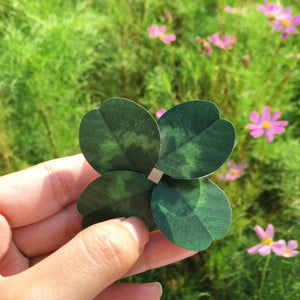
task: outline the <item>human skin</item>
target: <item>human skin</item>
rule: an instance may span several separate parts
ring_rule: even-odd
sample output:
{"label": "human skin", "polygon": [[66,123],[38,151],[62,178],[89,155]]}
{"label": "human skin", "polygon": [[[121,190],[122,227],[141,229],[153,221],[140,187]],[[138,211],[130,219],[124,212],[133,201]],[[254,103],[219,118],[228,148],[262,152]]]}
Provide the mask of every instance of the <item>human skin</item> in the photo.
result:
{"label": "human skin", "polygon": [[21,171],[0,177],[0,282],[1,300],[16,299],[52,299],[75,299],[110,299],[153,300],[161,298],[161,286],[157,283],[134,284],[126,283],[113,283],[118,279],[170,264],[195,254],[197,252],[185,250],[168,241],[160,231],[149,232],[145,224],[139,219],[135,217],[114,219],[96,224],[81,231],[81,217],[76,208],[76,201],[84,189],[91,181],[99,176],[86,161],[80,153],[79,155],[52,160]]}

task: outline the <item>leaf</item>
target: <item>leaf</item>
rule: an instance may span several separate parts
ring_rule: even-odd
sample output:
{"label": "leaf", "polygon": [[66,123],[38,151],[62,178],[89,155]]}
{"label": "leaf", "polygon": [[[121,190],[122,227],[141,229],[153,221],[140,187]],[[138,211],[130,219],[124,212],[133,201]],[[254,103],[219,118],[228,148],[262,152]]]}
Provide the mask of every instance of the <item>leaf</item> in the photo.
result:
{"label": "leaf", "polygon": [[89,184],[78,199],[77,206],[78,211],[84,216],[83,221],[83,226],[86,227],[95,223],[109,219],[119,217],[123,217],[138,216],[152,229],[156,226],[151,211],[151,198],[152,190],[155,184],[146,178],[143,174],[129,171],[113,171],[115,172],[106,173]]}
{"label": "leaf", "polygon": [[165,175],[157,186],[153,189],[151,204],[153,216],[162,233],[173,243],[183,248],[196,251],[206,249],[210,244],[214,240],[222,238],[229,230],[231,222],[231,208],[226,196],[220,188],[206,178],[191,180],[175,180]]}
{"label": "leaf", "polygon": [[235,130],[233,125],[228,121],[220,118],[219,112],[217,106],[211,102],[202,100],[191,100],[175,106],[164,114],[158,121],[161,135],[161,141],[162,145],[158,163],[156,167],[171,177],[179,179],[189,179],[198,178],[210,174],[219,168],[229,156],[233,148],[235,139]]}
{"label": "leaf", "polygon": [[112,171],[119,170],[129,170],[141,172],[148,176],[148,175],[156,163],[158,158],[160,146],[160,136],[158,127],[156,122],[149,112],[141,106],[130,100],[121,98],[112,98],[105,101],[99,109],[92,110],[85,115],[81,122],[79,134],[79,141],[81,149],[89,164],[101,174]]}

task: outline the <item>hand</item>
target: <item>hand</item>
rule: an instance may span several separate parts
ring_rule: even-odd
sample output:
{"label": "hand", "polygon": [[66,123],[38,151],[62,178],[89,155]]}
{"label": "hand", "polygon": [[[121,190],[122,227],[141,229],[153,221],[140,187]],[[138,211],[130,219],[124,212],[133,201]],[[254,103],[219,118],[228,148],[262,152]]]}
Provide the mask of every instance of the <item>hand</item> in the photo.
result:
{"label": "hand", "polygon": [[76,202],[80,194],[90,181],[99,176],[90,166],[81,155],[77,155],[46,162],[19,172],[0,177],[0,275],[0,282],[1,300],[12,299],[69,299],[110,299],[150,300],[160,299],[161,289],[158,283],[133,284],[125,283],[113,283],[118,279],[172,263],[192,255],[196,253],[178,247],[167,240],[160,231],[150,233],[142,221],[136,217],[115,219],[96,224],[86,229],[81,232],[81,217],[76,208]]}

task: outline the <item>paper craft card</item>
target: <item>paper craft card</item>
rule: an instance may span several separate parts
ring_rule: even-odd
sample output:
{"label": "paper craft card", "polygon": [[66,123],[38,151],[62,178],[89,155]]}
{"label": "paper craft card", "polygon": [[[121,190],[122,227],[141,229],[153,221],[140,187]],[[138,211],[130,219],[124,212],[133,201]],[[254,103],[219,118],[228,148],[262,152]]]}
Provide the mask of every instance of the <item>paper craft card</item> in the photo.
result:
{"label": "paper craft card", "polygon": [[158,227],[171,242],[183,248],[196,251],[206,249],[212,242],[225,236],[231,225],[231,208],[226,196],[221,189],[205,177],[220,168],[232,151],[235,140],[235,128],[230,122],[221,118],[218,108],[214,103],[203,100],[191,100],[174,106],[156,121],[148,111],[133,101],[122,98],[112,98],[105,101],[100,108],[89,111],[80,122],[79,142],[83,154],[90,164],[101,176],[89,184],[78,199],[77,208],[83,216],[82,226],[87,227],[95,223],[118,217],[138,216],[147,224],[150,230]]}

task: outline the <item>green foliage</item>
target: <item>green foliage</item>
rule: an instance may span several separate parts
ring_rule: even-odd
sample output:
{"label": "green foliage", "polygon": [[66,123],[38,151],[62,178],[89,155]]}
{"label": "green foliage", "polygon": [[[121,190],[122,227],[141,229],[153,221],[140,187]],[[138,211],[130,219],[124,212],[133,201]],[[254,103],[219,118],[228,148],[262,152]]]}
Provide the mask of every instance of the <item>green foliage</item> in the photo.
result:
{"label": "green foliage", "polygon": [[[295,54],[299,53],[300,34],[293,34],[282,43],[279,31],[275,32],[267,25],[269,20],[255,8],[257,4],[263,4],[263,0],[162,1],[157,0],[137,1],[60,0],[48,1],[2,0],[0,4],[0,174],[5,174],[45,160],[79,152],[78,139],[78,129],[80,121],[86,112],[99,106],[105,99],[116,96],[134,99],[154,114],[161,107],[169,109],[182,101],[190,99],[206,99],[217,104],[223,117],[231,121],[236,127],[236,145],[231,157],[236,161],[245,160],[249,166],[243,177],[231,182],[223,182],[216,173],[212,178],[224,190],[233,207],[232,226],[226,238],[212,244],[208,250],[180,263],[127,279],[132,282],[161,281],[164,289],[163,299],[253,299],[259,288],[264,261],[259,255],[247,255],[246,249],[258,242],[252,227],[257,223],[263,227],[270,222],[275,226],[275,239],[300,239],[299,217],[300,211],[299,172],[300,166],[299,127],[300,123],[299,62]],[[270,261],[263,292],[264,299],[296,299],[300,297],[300,257],[285,259],[273,256]],[[248,117],[251,110],[259,111],[268,104],[273,112],[278,109],[282,112],[281,120],[289,120],[286,132],[275,136],[274,142],[268,144],[263,137],[253,140],[245,126],[249,121]],[[237,36],[237,42],[231,50],[225,51],[213,46],[213,54],[208,57],[199,55],[200,45],[195,42],[195,36],[205,37],[210,36],[216,32]],[[152,24],[167,25],[168,31],[176,33],[177,39],[173,44],[165,45],[159,40],[148,38],[147,26]],[[300,13],[298,3],[294,1],[281,0],[283,7],[291,6],[293,16]],[[232,14],[224,12],[225,5],[241,8],[243,13]],[[165,13],[172,13],[172,19],[166,20]],[[294,54],[289,59],[286,54]]]}

